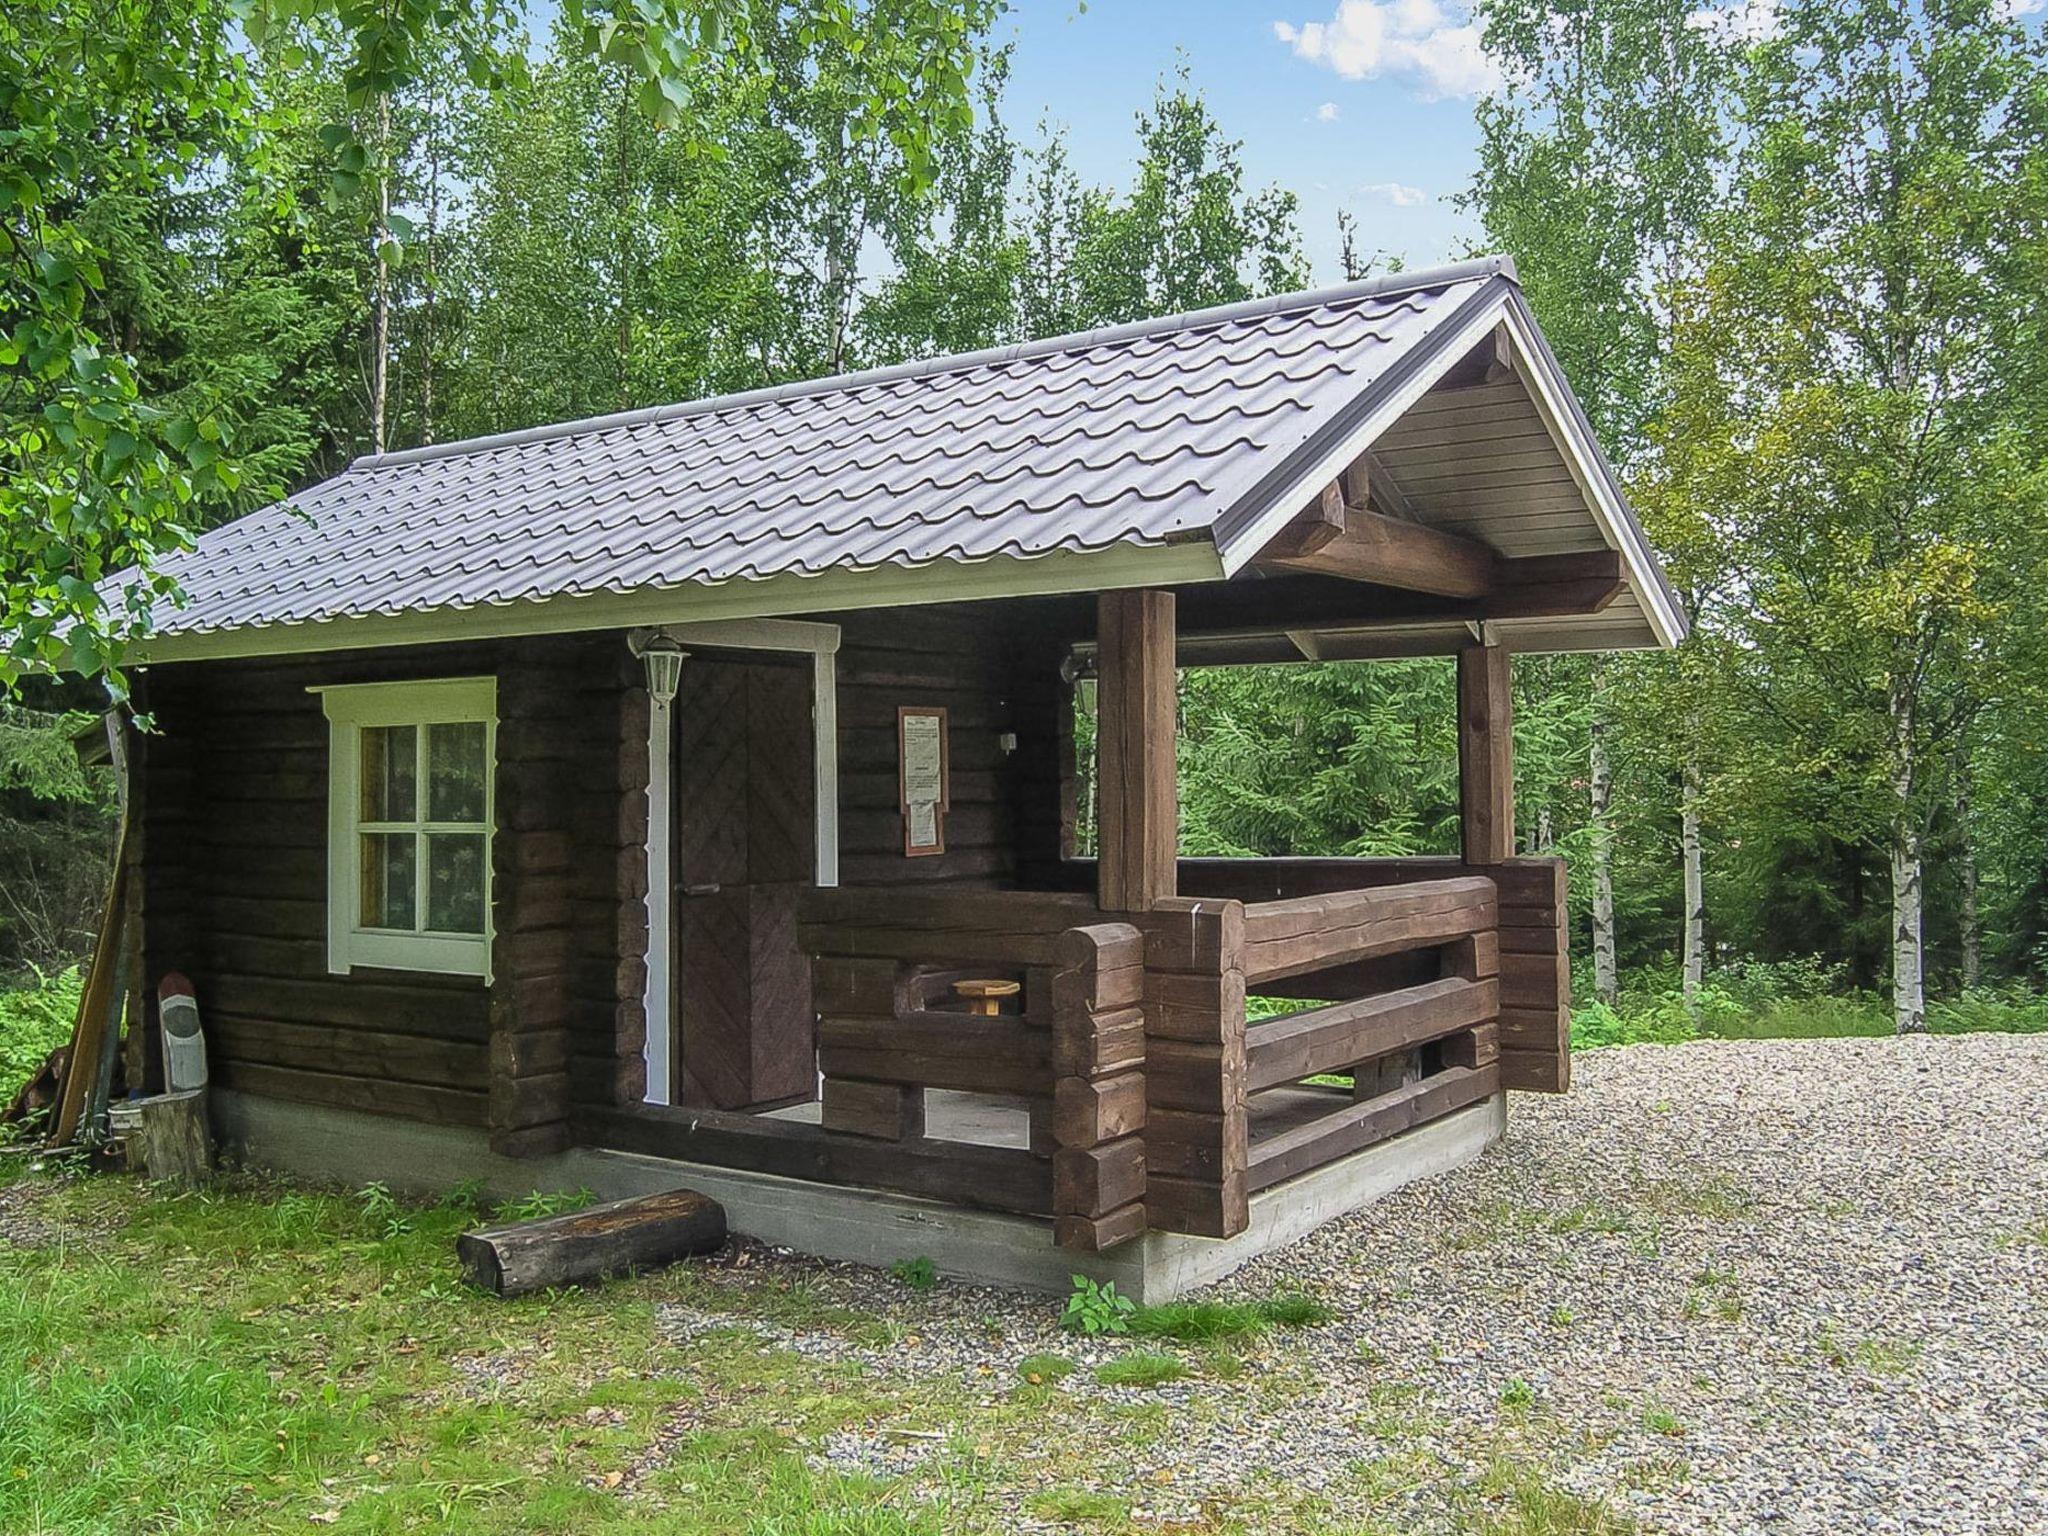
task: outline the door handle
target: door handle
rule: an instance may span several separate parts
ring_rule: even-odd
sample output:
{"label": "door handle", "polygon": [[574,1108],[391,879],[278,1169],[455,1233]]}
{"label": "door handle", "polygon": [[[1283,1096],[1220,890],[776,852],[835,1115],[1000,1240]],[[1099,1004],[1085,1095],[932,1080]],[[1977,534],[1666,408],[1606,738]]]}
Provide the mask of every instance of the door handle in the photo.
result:
{"label": "door handle", "polygon": [[722,888],[721,884],[716,882],[709,883],[685,884],[682,888],[684,895],[698,896],[718,894]]}

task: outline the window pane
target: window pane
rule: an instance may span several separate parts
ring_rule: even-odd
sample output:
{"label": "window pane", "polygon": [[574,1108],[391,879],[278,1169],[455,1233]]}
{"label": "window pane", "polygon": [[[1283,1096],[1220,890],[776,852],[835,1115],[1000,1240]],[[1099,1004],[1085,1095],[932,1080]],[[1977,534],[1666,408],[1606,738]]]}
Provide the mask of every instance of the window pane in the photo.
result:
{"label": "window pane", "polygon": [[434,932],[481,934],[484,930],[484,860],[485,838],[480,834],[437,834],[428,836],[428,917],[425,926]]}
{"label": "window pane", "polygon": [[361,733],[362,820],[370,823],[415,820],[417,727],[409,726],[365,728]]}
{"label": "window pane", "polygon": [[370,833],[361,835],[361,927],[410,931],[416,928],[416,881],[417,837],[411,833]]}
{"label": "window pane", "polygon": [[486,729],[482,722],[468,722],[428,726],[428,821],[483,823],[485,819]]}

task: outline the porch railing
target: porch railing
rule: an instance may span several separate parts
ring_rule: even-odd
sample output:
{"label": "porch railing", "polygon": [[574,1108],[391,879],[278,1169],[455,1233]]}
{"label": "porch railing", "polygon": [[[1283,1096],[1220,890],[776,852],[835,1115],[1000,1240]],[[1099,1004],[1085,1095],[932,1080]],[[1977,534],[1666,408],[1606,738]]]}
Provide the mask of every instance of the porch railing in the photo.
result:
{"label": "porch railing", "polygon": [[[1029,1121],[1028,1146],[1009,1150],[1011,1162],[1050,1165],[1046,1208],[1061,1246],[1094,1251],[1138,1234],[1145,1226],[1144,942],[1137,927],[1103,919],[1084,898],[1016,892],[877,892],[848,889],[819,891],[806,898],[800,938],[811,959],[824,1132],[929,1150],[927,1092],[945,1090],[1021,1101]],[[955,983],[967,979],[1015,983],[1017,994],[1004,1012],[978,1016],[954,995]]]}
{"label": "porch railing", "polygon": [[[1497,893],[1492,879],[1477,875],[1252,903],[1244,908],[1243,966],[1248,994],[1331,998],[1320,1006],[1246,1024],[1246,1090],[1252,1105],[1246,1186],[1252,1193],[1498,1092]],[[1350,1076],[1351,1088],[1314,1080]]]}

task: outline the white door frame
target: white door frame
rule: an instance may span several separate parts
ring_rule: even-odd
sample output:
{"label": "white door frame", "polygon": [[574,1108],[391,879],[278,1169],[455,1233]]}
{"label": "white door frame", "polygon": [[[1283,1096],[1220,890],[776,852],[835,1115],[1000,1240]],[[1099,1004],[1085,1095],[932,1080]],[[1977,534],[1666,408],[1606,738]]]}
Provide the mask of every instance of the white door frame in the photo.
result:
{"label": "white door frame", "polygon": [[[666,637],[687,650],[698,647],[804,653],[812,656],[816,886],[838,885],[838,800],[836,658],[842,634],[837,624],[778,619],[741,619],[678,624],[630,631],[627,638],[636,655],[655,637]],[[671,1017],[672,889],[671,850],[673,707],[657,701],[650,706],[647,842],[645,1029],[645,1103],[670,1104],[675,1022]]]}

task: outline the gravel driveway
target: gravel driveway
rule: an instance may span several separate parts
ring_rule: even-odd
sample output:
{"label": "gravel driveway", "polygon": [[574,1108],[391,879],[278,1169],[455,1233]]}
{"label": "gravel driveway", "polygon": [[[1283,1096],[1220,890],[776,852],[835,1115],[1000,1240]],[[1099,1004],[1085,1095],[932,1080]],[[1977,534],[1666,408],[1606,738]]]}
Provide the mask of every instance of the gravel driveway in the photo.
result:
{"label": "gravel driveway", "polygon": [[[1261,1338],[1233,1380],[1209,1372],[1153,1390],[1106,1387],[1078,1371],[1068,1390],[1107,1405],[1143,1399],[1173,1415],[1167,1432],[1102,1463],[1101,1488],[1139,1498],[1141,1518],[1193,1518],[1223,1500],[1245,1514],[1246,1486],[1333,1529],[1486,1530],[1486,1508],[1538,1496],[1583,1499],[1556,1528],[1527,1516],[1512,1529],[1697,1533],[2048,1532],[2048,1038],[1987,1035],[1936,1039],[1732,1042],[1609,1050],[1580,1056],[1574,1093],[1560,1100],[1517,1096],[1507,1139],[1474,1166],[1415,1187],[1259,1262],[1222,1289],[1249,1297],[1305,1288],[1335,1305],[1335,1322]],[[1040,1348],[1078,1353],[1041,1300],[951,1286],[888,1305],[909,1338],[899,1367],[987,1375]],[[873,1275],[823,1267],[810,1282],[871,1309]],[[838,1464],[868,1461],[856,1442],[832,1450]]]}

